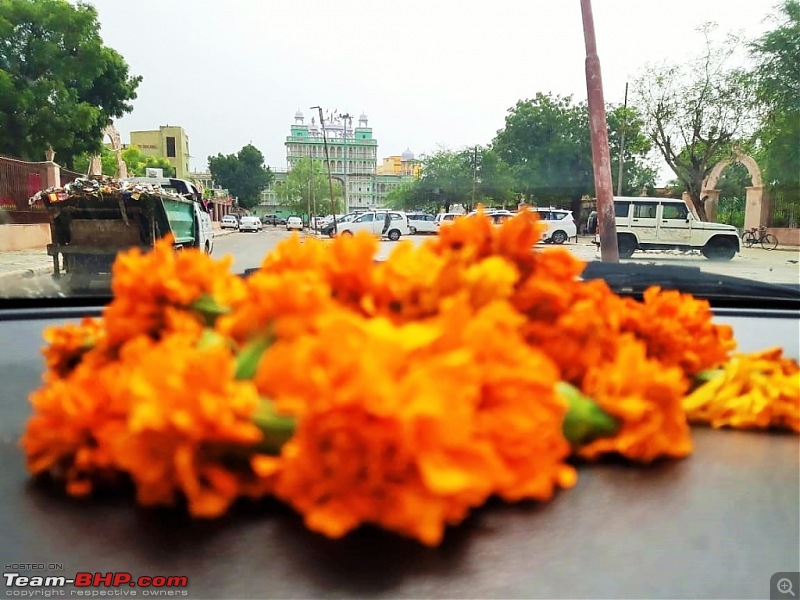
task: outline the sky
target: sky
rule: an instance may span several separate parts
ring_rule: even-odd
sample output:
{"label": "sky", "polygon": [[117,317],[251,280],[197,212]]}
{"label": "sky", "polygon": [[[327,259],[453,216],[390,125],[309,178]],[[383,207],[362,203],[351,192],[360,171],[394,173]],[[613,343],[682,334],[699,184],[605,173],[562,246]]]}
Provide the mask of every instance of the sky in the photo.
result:
{"label": "sky", "polygon": [[[267,166],[286,168],[284,141],[298,109],[309,123],[312,105],[353,115],[366,113],[378,144],[378,160],[410,149],[418,156],[444,148],[452,150],[490,143],[517,101],[535,97],[537,92],[572,95],[577,102],[586,99],[584,64],[585,50],[579,0],[493,0],[489,3],[442,0],[341,0],[138,0],[134,3],[117,0],[89,0],[98,10],[104,42],[121,53],[134,73],[143,77],[133,111],[115,123],[125,144],[131,131],[157,129],[159,125],[181,125],[189,135],[192,170],[206,170],[208,155],[234,153],[250,142],[263,152]],[[702,50],[703,38],[695,29],[707,21],[717,22],[719,33],[736,32],[753,39],[771,26],[766,17],[775,13],[776,0],[754,0],[738,3],[722,0],[593,0],[593,12],[606,102],[623,103],[626,81],[633,81],[646,65],[684,59]]]}

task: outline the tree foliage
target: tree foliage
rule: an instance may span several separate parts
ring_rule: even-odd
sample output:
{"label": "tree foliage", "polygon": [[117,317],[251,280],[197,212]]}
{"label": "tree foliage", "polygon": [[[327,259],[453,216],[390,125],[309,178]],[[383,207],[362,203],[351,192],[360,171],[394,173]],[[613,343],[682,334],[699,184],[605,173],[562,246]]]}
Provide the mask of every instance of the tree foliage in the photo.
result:
{"label": "tree foliage", "polygon": [[31,160],[42,160],[49,145],[56,151],[58,161],[72,169],[76,155],[100,153],[102,145],[102,129],[114,118],[118,118],[131,111],[141,77],[130,75],[128,65],[119,53],[103,44],[96,8],[82,1],[74,5],[66,0],[0,0],[0,153]]}
{"label": "tree foliage", "polygon": [[[288,209],[295,215],[302,215],[311,213],[322,214],[329,214],[331,210],[330,195],[330,187],[325,166],[323,161],[304,158],[297,161],[288,174],[286,180],[276,186],[280,205]],[[340,214],[344,208],[342,184],[334,179],[334,201],[336,214]]]}
{"label": "tree foliage", "polygon": [[163,157],[145,156],[137,146],[132,145],[122,151],[122,158],[126,165],[130,176],[134,176],[141,177],[146,175],[146,168],[157,168],[162,169],[165,177],[174,177],[176,172],[175,168],[170,164],[169,160]]}
{"label": "tree foliage", "polygon": [[254,145],[248,144],[241,149],[237,154],[210,156],[208,160],[209,170],[215,181],[237,198],[241,207],[247,209],[252,208],[259,203],[261,193],[273,179],[274,175],[269,168],[264,166],[264,156]]}
{"label": "tree foliage", "polygon": [[742,43],[731,36],[719,44],[712,39],[714,24],[707,24],[699,30],[706,40],[702,53],[694,59],[677,63],[648,66],[634,85],[637,106],[644,122],[645,131],[690,196],[699,216],[705,220],[706,216],[701,194],[704,181],[719,160],[730,157],[738,140],[743,139],[751,132],[751,96],[746,70],[729,66]]}
{"label": "tree foliage", "polygon": [[774,17],[775,27],[750,44],[751,54],[757,65],[753,73],[756,93],[760,106],[760,124],[756,135],[760,148],[757,156],[769,184],[776,187],[800,190],[800,2],[796,0],[783,0],[779,14]]}
{"label": "tree foliage", "polygon": [[514,184],[510,169],[492,149],[480,146],[475,146],[457,151],[443,149],[422,158],[421,174],[418,179],[395,188],[387,197],[387,206],[398,209],[434,212],[440,209],[449,211],[450,207],[457,204],[462,205],[469,210],[479,203],[492,206],[514,202]]}
{"label": "tree foliage", "polygon": [[[165,157],[145,156],[137,146],[133,145],[121,151],[121,156],[127,168],[129,177],[141,177],[146,176],[146,168],[162,168],[164,177],[175,177],[176,170]],[[101,174],[114,177],[118,174],[118,164],[115,152],[107,146],[102,145],[100,154],[102,169]],[[91,157],[86,153],[75,158],[74,167],[78,173],[88,173]]]}
{"label": "tree foliage", "polygon": [[[574,205],[584,194],[594,194],[594,180],[587,103],[573,103],[572,97],[538,93],[533,99],[519,100],[506,117],[504,128],[498,132],[493,144],[494,151],[510,166],[510,175],[518,192],[540,204],[559,204],[569,200]],[[643,121],[634,109],[619,106],[606,109],[609,128],[609,149],[613,165],[619,159],[622,129],[626,130],[623,163],[623,194],[638,194],[642,187],[653,187],[656,172],[644,160],[652,145],[642,131]],[[617,169],[613,167],[612,176],[616,190]]]}

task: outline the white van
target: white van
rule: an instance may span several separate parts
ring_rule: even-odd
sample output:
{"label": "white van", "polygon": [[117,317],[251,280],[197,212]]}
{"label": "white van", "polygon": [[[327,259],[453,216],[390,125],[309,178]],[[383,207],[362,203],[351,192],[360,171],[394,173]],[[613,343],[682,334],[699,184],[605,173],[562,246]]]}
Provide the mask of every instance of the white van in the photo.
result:
{"label": "white van", "polygon": [[[636,251],[677,249],[681,251],[698,250],[709,260],[725,261],[731,260],[740,249],[740,241],[736,227],[724,224],[699,221],[694,216],[684,201],[677,199],[638,197],[614,197],[616,231],[620,258],[628,258]],[[595,244],[599,246],[599,233],[595,238]]]}
{"label": "white van", "polygon": [[406,214],[398,211],[388,211],[389,217],[389,224],[388,229],[385,227],[387,210],[379,210],[377,211],[367,211],[355,217],[352,221],[338,224],[337,228],[339,235],[351,235],[360,231],[366,231],[380,237],[386,237],[392,241],[398,241],[402,235],[409,235],[410,231]]}

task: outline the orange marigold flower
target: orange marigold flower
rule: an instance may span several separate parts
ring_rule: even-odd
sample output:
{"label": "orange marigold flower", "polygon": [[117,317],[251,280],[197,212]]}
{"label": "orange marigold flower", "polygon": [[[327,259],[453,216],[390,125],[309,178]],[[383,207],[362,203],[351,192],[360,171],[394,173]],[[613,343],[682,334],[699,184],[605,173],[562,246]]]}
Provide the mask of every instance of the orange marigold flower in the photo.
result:
{"label": "orange marigold flower", "polygon": [[48,371],[48,375],[59,377],[65,377],[74,369],[88,351],[103,343],[105,336],[104,324],[101,320],[87,317],[82,320],[80,324],[68,323],[47,328],[44,332],[44,338],[47,344],[42,351]]}
{"label": "orange marigold flower", "polygon": [[442,223],[437,236],[425,243],[437,253],[445,255],[451,253],[455,253],[461,256],[468,262],[482,258],[490,255],[494,246],[494,240],[497,233],[490,220],[483,213],[469,217],[457,218],[451,222]]}
{"label": "orange marigold flower", "polygon": [[577,282],[573,284],[559,283],[547,278],[530,278],[518,291],[514,301],[525,303],[528,320],[522,327],[523,333],[530,344],[544,352],[560,367],[562,379],[580,388],[584,377],[589,368],[613,358],[617,351],[623,303],[621,299],[613,293],[604,281]]}
{"label": "orange marigold flower", "polygon": [[253,336],[269,331],[280,337],[292,337],[302,332],[313,330],[316,317],[326,312],[335,306],[331,290],[322,273],[318,270],[287,270],[281,273],[274,273],[268,270],[260,270],[245,280],[245,293],[241,298],[231,304],[231,314],[220,316],[214,327],[218,332],[239,342],[243,343]]}
{"label": "orange marigold flower", "polygon": [[30,396],[34,411],[22,441],[31,473],[51,472],[66,479],[68,493],[81,494],[90,492],[93,484],[124,473],[136,484],[138,500],[145,505],[172,504],[181,493],[187,498],[192,515],[207,517],[219,515],[240,495],[240,484],[245,491],[261,479],[246,463],[239,470],[223,468],[224,449],[228,447],[251,449],[262,437],[252,418],[260,403],[252,381],[234,381],[235,358],[225,343],[196,348],[195,335],[179,331],[156,341],[143,334],[121,346],[118,359],[96,368],[89,360],[83,362],[65,379],[55,380]]}
{"label": "orange marigold flower", "polygon": [[505,220],[495,233],[494,248],[496,253],[514,262],[526,277],[529,273],[529,265],[535,261],[537,255],[533,248],[539,243],[546,226],[539,220],[538,213],[529,209],[525,208],[512,218]]}
{"label": "orange marigold flower", "polygon": [[652,287],[644,292],[643,302],[628,299],[621,329],[633,333],[647,345],[648,355],[667,365],[680,366],[689,377],[703,370],[714,368],[724,363],[735,344],[730,326],[715,324],[709,302],[677,291],[665,291],[657,287]]}
{"label": "orange marigold flower", "polygon": [[692,451],[690,432],[681,403],[688,384],[679,368],[666,366],[656,360],[647,358],[645,344],[626,334],[620,338],[616,357],[588,368],[582,386],[583,393],[594,399],[603,410],[620,421],[621,425],[616,435],[598,439],[579,449],[578,456],[590,459],[609,453],[617,453],[631,460],[647,463],[662,457],[682,458]]}
{"label": "orange marigold flower", "polygon": [[[307,526],[336,538],[363,523],[372,523],[431,544],[439,543],[445,526],[461,521],[469,509],[495,493],[511,501],[523,498],[548,499],[557,487],[574,483],[574,471],[563,463],[570,450],[560,431],[566,405],[552,393],[558,371],[547,358],[529,348],[517,333],[521,318],[507,303],[496,302],[475,313],[467,297],[447,299],[439,317],[398,326],[383,318],[367,319],[345,311],[327,313],[315,334],[275,342],[266,352],[254,380],[260,392],[273,399],[278,410],[298,417],[298,431],[284,448],[275,479],[275,494],[305,515]],[[273,462],[267,471],[276,473]]]}
{"label": "orange marigold flower", "polygon": [[109,345],[114,347],[139,334],[159,335],[165,331],[164,308],[170,306],[185,309],[204,296],[212,296],[216,302],[225,304],[241,296],[243,282],[229,272],[231,257],[217,261],[201,251],[193,249],[174,251],[171,236],[158,241],[152,251],[145,253],[135,248],[120,254],[115,262],[113,269],[112,290],[115,299],[109,304],[104,313]]}
{"label": "orange marigold flower", "polygon": [[800,433],[800,368],[797,361],[784,356],[781,347],[748,354],[735,354],[725,365],[719,375],[702,385],[684,399],[683,406],[690,422],[709,424],[714,427],[728,427],[746,429],[765,429],[771,427],[789,429]]}

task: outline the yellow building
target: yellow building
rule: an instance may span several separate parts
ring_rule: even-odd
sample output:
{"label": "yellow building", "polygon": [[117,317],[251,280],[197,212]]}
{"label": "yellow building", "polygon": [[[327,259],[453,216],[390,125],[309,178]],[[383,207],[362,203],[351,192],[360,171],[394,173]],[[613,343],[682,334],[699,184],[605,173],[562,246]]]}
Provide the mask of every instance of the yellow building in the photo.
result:
{"label": "yellow building", "polygon": [[420,169],[420,161],[415,158],[414,153],[407,149],[401,156],[391,156],[383,158],[383,164],[377,167],[376,173],[379,175],[395,175],[407,177],[419,177]]}
{"label": "yellow building", "polygon": [[175,169],[177,178],[185,179],[190,176],[189,165],[190,154],[189,149],[189,138],[181,126],[160,126],[158,130],[140,131],[132,131],[130,135],[131,145],[137,146],[145,156],[149,156],[166,158]]}

